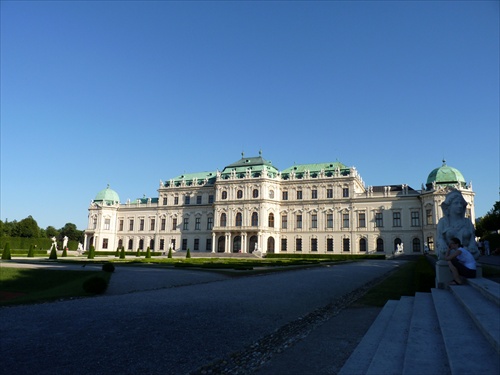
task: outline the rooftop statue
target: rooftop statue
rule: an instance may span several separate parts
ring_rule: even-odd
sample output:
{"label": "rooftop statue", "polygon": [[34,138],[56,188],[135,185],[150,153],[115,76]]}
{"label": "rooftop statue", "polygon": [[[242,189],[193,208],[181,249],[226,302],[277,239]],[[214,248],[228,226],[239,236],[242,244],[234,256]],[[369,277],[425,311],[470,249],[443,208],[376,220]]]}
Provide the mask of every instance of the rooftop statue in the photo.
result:
{"label": "rooftop statue", "polygon": [[458,238],[466,249],[477,259],[480,255],[475,238],[475,229],[470,218],[465,217],[467,203],[459,190],[453,190],[447,194],[445,199],[441,206],[444,216],[438,221],[437,233],[438,237],[437,242],[438,259],[443,260],[452,238]]}

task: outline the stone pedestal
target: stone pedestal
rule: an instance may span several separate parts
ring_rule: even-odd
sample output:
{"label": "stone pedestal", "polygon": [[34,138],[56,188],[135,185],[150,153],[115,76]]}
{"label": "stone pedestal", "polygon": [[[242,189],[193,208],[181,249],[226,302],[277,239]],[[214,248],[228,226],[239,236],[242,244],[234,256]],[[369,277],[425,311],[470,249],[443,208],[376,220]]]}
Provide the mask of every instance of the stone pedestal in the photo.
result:
{"label": "stone pedestal", "polygon": [[[453,281],[453,276],[450,269],[447,261],[443,260],[438,260],[435,265],[436,277],[435,287],[438,289],[447,289],[449,282]],[[480,264],[476,264],[476,278],[482,277],[482,267]]]}

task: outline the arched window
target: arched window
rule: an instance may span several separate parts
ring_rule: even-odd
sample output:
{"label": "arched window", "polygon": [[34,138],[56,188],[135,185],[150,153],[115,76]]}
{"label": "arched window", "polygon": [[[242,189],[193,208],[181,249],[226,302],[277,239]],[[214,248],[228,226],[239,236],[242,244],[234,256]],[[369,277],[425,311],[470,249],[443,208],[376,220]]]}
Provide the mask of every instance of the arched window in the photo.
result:
{"label": "arched window", "polygon": [[118,247],[120,250],[123,245],[123,241],[121,238],[118,242]]}
{"label": "arched window", "polygon": [[220,225],[221,227],[225,227],[226,225],[226,213],[222,213],[220,219]]}
{"label": "arched window", "polygon": [[144,240],[142,239],[140,239],[139,244],[139,249],[142,250],[144,249]]}
{"label": "arched window", "polygon": [[258,216],[257,212],[253,212],[255,213],[252,213],[252,226],[258,226]]}
{"label": "arched window", "polygon": [[223,200],[227,199],[227,191],[223,191],[222,194],[222,198]]}
{"label": "arched window", "polygon": [[367,251],[366,244],[366,240],[365,238],[361,238],[359,241],[359,251],[361,252],[365,252]]}
{"label": "arched window", "polygon": [[154,240],[155,239],[151,239],[150,242],[149,246],[151,251],[154,251],[154,245],[155,247]]}
{"label": "arched window", "polygon": [[254,189],[252,194],[253,198],[258,198],[259,194],[259,193],[258,189]]}
{"label": "arched window", "polygon": [[270,199],[274,199],[274,190],[270,190],[269,193],[269,197]]}
{"label": "arched window", "polygon": [[128,250],[132,250],[133,248],[133,240],[131,239],[129,239],[128,244]]}
{"label": "arched window", "polygon": [[241,227],[242,225],[242,214],[238,212],[236,215],[236,226]]}
{"label": "arched window", "polygon": [[270,227],[274,227],[274,214],[272,213],[269,214],[268,222],[268,226]]}
{"label": "arched window", "polygon": [[243,197],[243,192],[242,190],[238,190],[237,193],[237,198],[240,199]]}
{"label": "arched window", "polygon": [[378,238],[376,242],[376,251],[379,252],[383,252],[384,250],[384,243],[383,239],[379,238]]}

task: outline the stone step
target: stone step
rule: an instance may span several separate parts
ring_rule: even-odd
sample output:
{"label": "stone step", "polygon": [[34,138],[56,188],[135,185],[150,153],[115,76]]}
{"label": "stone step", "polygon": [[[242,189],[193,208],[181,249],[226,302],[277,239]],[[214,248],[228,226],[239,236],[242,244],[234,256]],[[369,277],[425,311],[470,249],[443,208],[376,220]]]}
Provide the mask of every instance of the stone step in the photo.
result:
{"label": "stone step", "polygon": [[460,286],[450,286],[451,291],[475,323],[478,328],[494,348],[500,354],[500,307],[494,303],[480,292],[469,285],[462,285]]}
{"label": "stone step", "polygon": [[[450,291],[439,289],[432,289],[432,296],[448,358],[452,374],[485,374],[497,375],[500,368],[500,358],[497,352],[477,327],[473,320],[459,302]],[[467,286],[460,286],[464,288]]]}
{"label": "stone step", "polygon": [[377,350],[374,355],[366,374],[369,375],[376,375],[380,374],[389,375],[393,374],[398,375],[402,373],[409,329],[414,303],[414,297],[403,296],[398,303],[379,343]]}
{"label": "stone step", "polygon": [[393,313],[399,301],[389,300],[385,305],[371,326],[347,361],[337,375],[365,374],[369,367],[373,357],[378,348],[379,343],[393,315]]}
{"label": "stone step", "polygon": [[451,374],[445,347],[431,293],[416,293],[414,303],[414,307],[409,330],[402,375],[408,375],[434,374],[447,375]]}
{"label": "stone step", "polygon": [[475,278],[473,279],[467,279],[467,283],[476,289],[488,299],[495,303],[496,305],[500,306],[500,284],[491,280],[483,278]]}

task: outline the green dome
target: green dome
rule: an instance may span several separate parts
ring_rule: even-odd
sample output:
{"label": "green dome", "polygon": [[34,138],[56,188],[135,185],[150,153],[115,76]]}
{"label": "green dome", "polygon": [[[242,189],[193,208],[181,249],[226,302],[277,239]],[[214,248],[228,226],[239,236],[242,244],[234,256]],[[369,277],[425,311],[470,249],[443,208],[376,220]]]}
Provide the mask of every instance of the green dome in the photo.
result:
{"label": "green dome", "polygon": [[119,204],[120,200],[118,195],[114,190],[110,189],[109,184],[108,184],[107,188],[99,192],[96,196],[94,200],[94,202],[99,203],[99,202],[104,203],[108,205],[117,204]]}
{"label": "green dome", "polygon": [[433,170],[428,176],[426,185],[427,189],[431,189],[434,183],[437,185],[454,185],[458,184],[461,186],[465,186],[466,184],[464,177],[460,171],[452,167],[446,165],[446,161],[443,159],[443,165]]}

